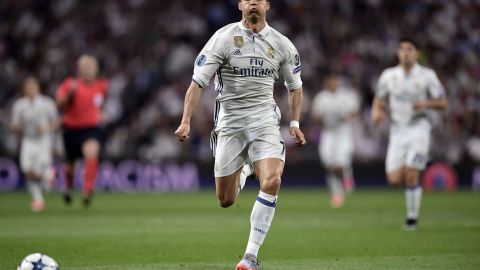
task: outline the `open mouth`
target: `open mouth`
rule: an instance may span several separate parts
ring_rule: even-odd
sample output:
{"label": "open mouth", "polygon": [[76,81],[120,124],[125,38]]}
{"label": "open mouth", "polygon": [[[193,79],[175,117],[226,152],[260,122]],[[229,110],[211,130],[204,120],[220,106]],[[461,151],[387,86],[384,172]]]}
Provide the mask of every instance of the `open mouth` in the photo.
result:
{"label": "open mouth", "polygon": [[259,9],[254,8],[250,10],[249,13],[250,14],[258,14],[261,13],[257,10]]}

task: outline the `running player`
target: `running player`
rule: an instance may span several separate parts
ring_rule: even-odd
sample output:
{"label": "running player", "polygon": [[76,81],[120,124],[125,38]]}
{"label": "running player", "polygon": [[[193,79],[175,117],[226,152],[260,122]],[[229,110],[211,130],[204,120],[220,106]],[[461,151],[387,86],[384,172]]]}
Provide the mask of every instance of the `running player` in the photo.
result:
{"label": "running player", "polygon": [[[191,117],[204,87],[208,85],[211,78],[215,73],[215,88],[218,93],[214,113],[215,127],[210,141],[215,158],[214,170],[217,196],[222,207],[229,207],[234,203],[246,177],[254,171],[260,182],[260,190],[251,213],[251,232],[244,257],[236,266],[236,270],[255,270],[260,268],[257,259],[258,252],[268,231],[274,215],[285,159],[285,146],[279,130],[280,111],[273,98],[273,85],[282,73],[289,94],[289,105],[291,113],[290,133],[298,145],[303,145],[307,142],[299,128],[299,121],[302,102],[302,82],[300,78],[301,65],[299,55],[290,40],[268,25],[266,21],[266,13],[270,7],[270,0],[238,0],[238,7],[242,14],[242,21],[228,25],[217,31],[204,47],[196,59],[192,83],[188,89],[185,98],[183,116],[179,128],[174,132],[181,142],[189,138]],[[253,171],[248,164],[253,163]]]}
{"label": "running player", "polygon": [[381,75],[378,82],[378,87],[372,108],[371,117],[372,122],[376,124],[384,120],[389,114],[391,121],[390,136],[386,162],[386,169],[388,181],[392,185],[405,184],[406,188],[405,192],[407,213],[406,222],[404,227],[407,231],[416,229],[422,197],[422,189],[420,181],[420,175],[427,162],[429,150],[431,125],[426,115],[428,109],[445,109],[448,103],[445,94],[444,88],[433,70],[418,64],[418,47],[415,41],[408,38],[400,39],[397,55],[399,60],[399,65],[385,70]]}
{"label": "running player", "polygon": [[86,207],[90,205],[95,185],[98,167],[98,163],[101,137],[101,123],[104,119],[101,109],[108,89],[108,81],[101,79],[97,79],[98,69],[97,59],[90,55],[82,55],[78,61],[78,77],[70,77],[65,79],[59,87],[56,94],[57,104],[63,113],[63,134],[66,156],[64,167],[66,179],[66,192],[64,195],[64,199],[67,205],[71,205],[72,199],[71,192],[73,188],[73,172],[75,161],[82,158],[84,159],[84,174],[83,197],[83,203]]}
{"label": "running player", "polygon": [[331,195],[330,204],[333,208],[341,207],[344,203],[346,192],[350,192],[353,187],[353,178],[351,164],[354,147],[352,122],[358,114],[359,106],[359,102],[357,96],[352,90],[346,88],[340,87],[340,79],[338,73],[332,72],[326,77],[324,90],[319,92],[315,97],[313,102],[312,115],[314,120],[322,126],[322,133],[319,148],[320,157],[327,171],[326,180]]}
{"label": "running player", "polygon": [[51,178],[50,172],[53,156],[53,132],[58,126],[58,116],[56,106],[54,100],[41,94],[38,80],[34,77],[28,77],[23,84],[24,96],[16,101],[13,106],[11,129],[16,132],[21,132],[22,136],[20,155],[20,167],[26,179],[27,188],[32,197],[31,209],[35,212],[43,211],[45,205],[43,194],[43,189],[51,183],[47,183]]}

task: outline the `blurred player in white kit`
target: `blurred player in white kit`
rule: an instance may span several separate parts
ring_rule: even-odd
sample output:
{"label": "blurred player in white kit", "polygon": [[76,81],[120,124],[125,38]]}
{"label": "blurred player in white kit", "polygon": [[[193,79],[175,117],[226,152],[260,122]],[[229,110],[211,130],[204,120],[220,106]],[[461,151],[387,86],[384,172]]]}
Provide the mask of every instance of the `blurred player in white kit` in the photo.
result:
{"label": "blurred player in white kit", "polygon": [[391,122],[389,143],[386,160],[386,171],[388,180],[391,185],[405,184],[406,188],[405,195],[407,212],[406,221],[404,227],[407,231],[416,229],[422,197],[422,187],[420,181],[420,176],[427,163],[429,151],[431,124],[427,117],[427,109],[445,109],[448,103],[444,88],[433,70],[418,64],[418,45],[413,39],[404,38],[399,41],[398,55],[399,65],[386,69],[379,78],[376,94],[372,108],[371,117],[372,122],[376,124],[384,120],[389,116]]}
{"label": "blurred player in white kit", "polygon": [[59,123],[56,105],[53,99],[41,94],[38,80],[34,77],[28,77],[24,82],[23,88],[24,96],[16,101],[13,106],[11,129],[15,132],[21,133],[20,167],[26,179],[27,188],[32,197],[31,210],[37,212],[42,211],[45,206],[43,194],[43,190],[49,186],[53,176],[51,170],[53,155],[53,132],[57,128]]}
{"label": "blurred player in white kit", "polygon": [[330,203],[331,207],[336,208],[340,207],[344,204],[345,198],[345,194],[352,191],[354,183],[352,169],[351,165],[354,148],[353,131],[352,123],[358,114],[359,108],[359,101],[357,96],[352,89],[345,88],[340,85],[340,78],[338,72],[330,72],[325,79],[325,88],[316,95],[312,104],[312,117],[316,123],[319,123],[322,129],[319,147],[319,154],[322,162],[326,170],[326,180],[331,196]]}

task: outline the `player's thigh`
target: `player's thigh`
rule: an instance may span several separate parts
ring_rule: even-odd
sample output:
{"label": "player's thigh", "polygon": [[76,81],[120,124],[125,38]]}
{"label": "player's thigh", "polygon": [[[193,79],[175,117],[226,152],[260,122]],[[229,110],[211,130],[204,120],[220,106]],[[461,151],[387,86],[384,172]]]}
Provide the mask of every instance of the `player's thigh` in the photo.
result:
{"label": "player's thigh", "polygon": [[335,169],[339,170],[343,172],[344,167],[345,168],[350,167],[352,158],[354,145],[353,146],[353,141],[351,138],[343,137],[339,137],[340,139],[335,142],[334,145],[336,145],[336,150],[333,150],[333,162]]}
{"label": "player's thigh", "polygon": [[393,174],[397,175],[394,172],[401,170],[406,164],[407,146],[404,142],[404,138],[397,136],[391,136],[389,142],[386,158],[386,171],[387,175]]}
{"label": "player's thigh", "polygon": [[249,142],[245,135],[241,132],[229,132],[219,131],[216,136],[216,140],[213,144],[215,149],[213,149],[215,158],[214,169],[214,173],[216,178],[228,176],[232,175],[244,166],[248,160],[248,156],[247,147]]}
{"label": "player's thigh", "polygon": [[36,151],[34,146],[28,143],[24,143],[21,148],[20,151],[20,158],[19,156],[20,167],[23,173],[28,174],[29,174],[33,171],[35,163],[38,158],[38,151]]}
{"label": "player's thigh", "polygon": [[414,135],[411,139],[409,144],[408,151],[406,154],[406,167],[414,169],[421,171],[425,169],[428,159],[429,148],[430,140],[430,134],[426,132],[421,132]]}
{"label": "player's thigh", "polygon": [[100,149],[100,145],[99,141],[95,138],[89,138],[85,140],[82,145],[82,151],[83,157],[87,159],[92,158],[97,158],[99,154]]}
{"label": "player's thigh", "polygon": [[401,167],[401,168],[393,170],[387,172],[387,179],[390,185],[392,185],[396,186],[401,184],[404,183],[405,175],[405,167]]}
{"label": "player's thigh", "polygon": [[255,161],[254,165],[256,174],[260,182],[260,189],[264,192],[268,194],[274,195],[278,194],[280,187],[281,181],[281,177],[283,173],[284,165],[284,161],[280,159],[276,158],[267,158]]}
{"label": "player's thigh", "polygon": [[286,153],[285,145],[278,126],[267,126],[249,131],[249,137],[251,142],[248,148],[248,155],[251,161],[253,162],[269,158],[278,159],[284,162]]}

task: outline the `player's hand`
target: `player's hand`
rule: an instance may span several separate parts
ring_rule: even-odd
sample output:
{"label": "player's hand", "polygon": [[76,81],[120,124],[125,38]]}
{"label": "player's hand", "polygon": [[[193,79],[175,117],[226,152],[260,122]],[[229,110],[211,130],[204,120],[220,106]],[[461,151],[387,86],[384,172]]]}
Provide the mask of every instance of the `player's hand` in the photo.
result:
{"label": "player's hand", "polygon": [[385,120],[386,116],[385,112],[384,112],[381,110],[372,110],[371,117],[371,122],[374,124],[378,124],[383,121]]}
{"label": "player's hand", "polygon": [[180,142],[182,142],[188,139],[189,138],[190,126],[191,125],[187,124],[182,123],[177,129],[175,132],[175,134]]}
{"label": "player's hand", "polygon": [[37,126],[36,130],[38,135],[42,135],[46,133],[47,131],[47,127],[43,126]]}
{"label": "player's hand", "polygon": [[290,127],[290,129],[289,130],[292,137],[294,139],[297,146],[302,146],[306,144],[305,136],[304,135],[300,129],[296,127]]}

